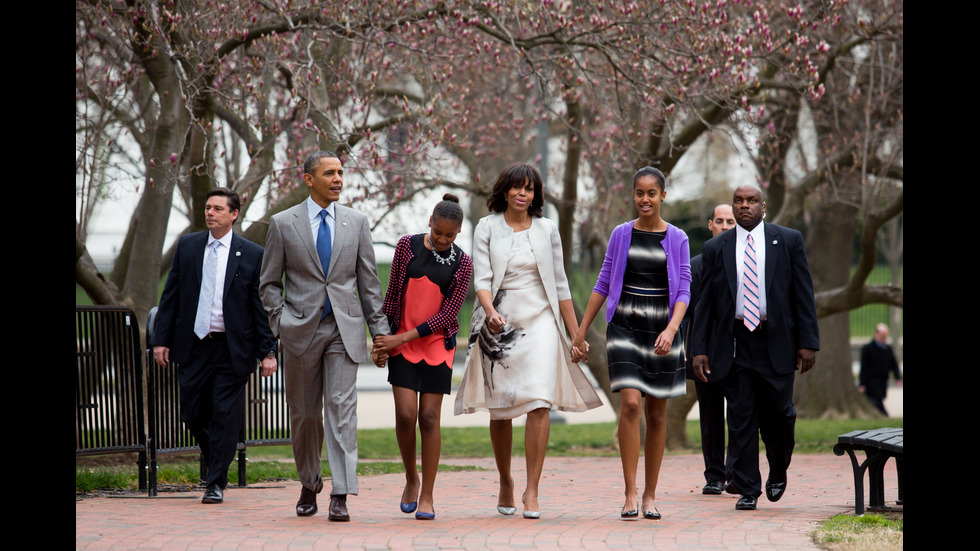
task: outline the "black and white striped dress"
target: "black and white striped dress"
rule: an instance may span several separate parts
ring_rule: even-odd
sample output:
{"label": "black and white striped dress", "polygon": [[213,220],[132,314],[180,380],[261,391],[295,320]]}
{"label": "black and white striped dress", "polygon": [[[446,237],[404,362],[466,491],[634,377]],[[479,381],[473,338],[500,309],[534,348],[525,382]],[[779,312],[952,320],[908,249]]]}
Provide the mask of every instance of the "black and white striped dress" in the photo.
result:
{"label": "black and white striped dress", "polygon": [[660,357],[654,353],[656,339],[669,322],[669,296],[666,255],[661,243],[665,238],[667,232],[646,232],[633,228],[621,296],[606,333],[608,361],[611,387],[614,392],[628,387],[658,398],[668,398],[685,394],[686,388],[684,366],[678,359],[682,351],[682,340],[678,331],[669,353]]}

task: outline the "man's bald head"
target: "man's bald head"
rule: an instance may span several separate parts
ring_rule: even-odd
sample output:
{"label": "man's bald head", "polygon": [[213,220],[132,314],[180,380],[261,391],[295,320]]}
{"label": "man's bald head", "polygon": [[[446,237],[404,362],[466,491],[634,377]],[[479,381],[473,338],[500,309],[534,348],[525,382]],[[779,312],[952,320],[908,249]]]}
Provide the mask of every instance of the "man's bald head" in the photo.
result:
{"label": "man's bald head", "polygon": [[719,204],[714,209],[708,224],[708,228],[712,232],[712,236],[716,236],[735,226],[735,221],[731,205],[725,204]]}

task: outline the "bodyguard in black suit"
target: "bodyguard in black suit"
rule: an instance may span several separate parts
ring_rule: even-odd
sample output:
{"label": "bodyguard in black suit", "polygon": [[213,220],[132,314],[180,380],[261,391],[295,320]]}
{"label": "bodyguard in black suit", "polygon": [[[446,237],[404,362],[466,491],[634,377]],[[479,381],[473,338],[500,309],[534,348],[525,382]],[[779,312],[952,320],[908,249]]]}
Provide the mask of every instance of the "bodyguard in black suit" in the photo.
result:
{"label": "bodyguard in black suit", "polygon": [[796,414],[792,401],[793,384],[797,367],[802,374],[813,367],[819,339],[813,288],[802,236],[798,231],[762,222],[765,206],[760,188],[750,185],[737,187],[732,205],[738,227],[706,242],[702,254],[702,279],[694,322],[692,345],[695,375],[702,381],[723,381],[728,404],[729,450],[733,465],[731,486],[741,494],[735,509],[754,510],[762,487],[758,463],[758,433],[762,436],[769,466],[766,494],[769,501],[777,501],[785,493],[788,468],[795,443],[794,435]]}
{"label": "bodyguard in black suit", "polygon": [[228,480],[227,470],[234,456],[244,410],[245,384],[260,362],[263,376],[271,376],[276,370],[276,343],[258,294],[258,283],[263,254],[263,248],[231,232],[240,210],[240,199],[235,191],[225,188],[217,188],[207,193],[206,222],[209,230],[180,237],[158,309],[153,350],[156,363],[165,367],[170,360],[178,365],[181,417],[199,444],[208,466],[208,472],[203,503],[221,503]]}
{"label": "bodyguard in black suit", "polygon": [[[685,359],[687,378],[694,380],[698,404],[702,451],[705,468],[704,474],[706,483],[701,492],[706,495],[721,495],[729,476],[730,466],[726,464],[725,451],[725,408],[723,383],[719,382],[704,382],[696,378],[693,371],[693,358],[690,353],[691,345],[692,322],[698,301],[702,269],[702,254],[691,259],[692,282],[691,287],[691,302],[681,326],[681,331],[685,341]],[[714,237],[735,227],[735,219],[730,204],[719,204],[713,210],[708,222],[708,228]]]}

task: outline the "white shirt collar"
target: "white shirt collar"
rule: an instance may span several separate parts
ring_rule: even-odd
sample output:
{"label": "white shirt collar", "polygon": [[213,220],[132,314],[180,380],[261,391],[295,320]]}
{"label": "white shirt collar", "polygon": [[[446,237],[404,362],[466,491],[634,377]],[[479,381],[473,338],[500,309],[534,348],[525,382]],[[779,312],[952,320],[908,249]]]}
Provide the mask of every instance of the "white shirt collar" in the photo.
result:
{"label": "white shirt collar", "polygon": [[[306,204],[309,218],[312,222],[314,218],[318,218],[322,209],[311,197],[308,197]],[[336,219],[336,202],[331,202],[326,208],[329,217]]]}
{"label": "white shirt collar", "polygon": [[736,233],[738,241],[743,243],[747,240],[747,235],[751,234],[755,243],[760,244],[764,242],[765,238],[764,221],[761,221],[750,231],[739,225],[736,225]]}
{"label": "white shirt collar", "polygon": [[214,238],[213,234],[210,232],[208,232],[208,237],[207,246],[211,246],[214,241],[219,241],[226,249],[230,249],[231,244],[233,235],[233,230],[229,230],[224,236],[219,239]]}

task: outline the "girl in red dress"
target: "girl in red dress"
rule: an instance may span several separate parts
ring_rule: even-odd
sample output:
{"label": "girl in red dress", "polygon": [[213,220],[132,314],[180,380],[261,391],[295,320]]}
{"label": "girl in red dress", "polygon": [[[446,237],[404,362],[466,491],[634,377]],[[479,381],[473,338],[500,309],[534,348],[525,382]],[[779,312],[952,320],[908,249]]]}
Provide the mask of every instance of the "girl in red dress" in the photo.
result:
{"label": "girl in red dress", "polygon": [[[417,520],[434,519],[433,489],[441,448],[440,416],[443,396],[451,393],[452,366],[458,328],[458,313],[466,296],[472,274],[472,259],[453,243],[461,228],[463,216],[458,197],[447,193],[434,209],[429,221],[429,233],[403,236],[396,246],[383,310],[390,322],[392,335],[375,337],[375,353],[388,355],[389,367],[388,380],[392,387],[396,410],[396,435],[406,473],[406,484],[400,503],[401,512],[415,512]],[[421,483],[416,465],[415,423],[421,428],[422,472]]]}

